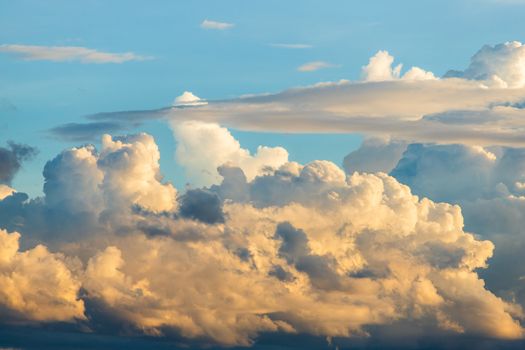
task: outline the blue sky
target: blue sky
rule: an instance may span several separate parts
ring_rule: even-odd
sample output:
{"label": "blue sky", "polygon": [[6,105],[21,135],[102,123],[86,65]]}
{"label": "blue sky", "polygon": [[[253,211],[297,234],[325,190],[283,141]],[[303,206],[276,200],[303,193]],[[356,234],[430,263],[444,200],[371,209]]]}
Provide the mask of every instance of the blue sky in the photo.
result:
{"label": "blue sky", "polygon": [[[250,93],[276,92],[291,87],[309,85],[317,82],[359,78],[361,66],[379,49],[387,49],[407,66],[417,65],[441,75],[451,68],[466,66],[469,58],[482,44],[518,39],[525,29],[525,6],[515,2],[483,1],[332,1],[321,3],[317,1],[91,1],[83,2],[61,1],[0,1],[0,44],[56,46],[80,46],[113,53],[128,52],[153,57],[149,60],[114,64],[95,64],[72,62],[27,61],[6,53],[0,54],[0,141],[11,140],[35,145],[41,151],[36,159],[26,165],[15,181],[15,186],[32,194],[40,194],[42,177],[38,174],[44,163],[63,148],[74,144],[50,138],[44,131],[62,123],[82,121],[83,116],[104,111],[144,109],[166,106],[185,89],[207,99],[224,99]],[[361,137],[352,135],[294,136],[271,134],[256,135],[233,131],[243,146],[253,150],[260,144],[287,146],[293,159],[303,162],[318,158],[321,149],[325,158],[339,163],[344,155],[357,147]],[[167,125],[157,122],[142,128],[154,135],[161,149],[163,174],[179,186],[185,182],[172,157],[174,142]],[[309,61],[326,61],[336,66],[312,72],[298,72],[297,67]],[[227,30],[206,30],[199,26],[204,19],[233,23],[234,27]],[[312,48],[293,49],[271,46],[271,44],[306,44]],[[317,147],[311,147],[314,136]]]}

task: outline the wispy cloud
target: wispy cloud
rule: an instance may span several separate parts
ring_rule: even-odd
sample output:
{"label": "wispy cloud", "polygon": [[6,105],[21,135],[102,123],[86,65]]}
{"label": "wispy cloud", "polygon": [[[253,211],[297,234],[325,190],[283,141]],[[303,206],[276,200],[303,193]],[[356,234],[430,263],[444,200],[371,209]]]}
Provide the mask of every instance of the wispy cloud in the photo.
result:
{"label": "wispy cloud", "polygon": [[313,46],[308,44],[292,43],[272,43],[268,45],[270,46],[279,48],[294,49],[308,49],[313,47]]}
{"label": "wispy cloud", "polygon": [[321,69],[337,67],[338,66],[324,61],[313,61],[304,64],[298,67],[297,70],[301,72],[309,72],[316,71]]}
{"label": "wispy cloud", "polygon": [[121,63],[129,61],[141,61],[151,59],[153,57],[138,55],[132,52],[116,53],[110,53],[84,47],[76,46],[43,46],[31,45],[9,44],[0,45],[0,52],[15,54],[25,60],[39,60],[59,62],[72,61],[78,61],[84,63],[95,63],[99,64],[108,63]]}
{"label": "wispy cloud", "polygon": [[225,30],[234,27],[234,23],[222,22],[205,19],[201,24],[201,28],[207,29],[220,30]]}

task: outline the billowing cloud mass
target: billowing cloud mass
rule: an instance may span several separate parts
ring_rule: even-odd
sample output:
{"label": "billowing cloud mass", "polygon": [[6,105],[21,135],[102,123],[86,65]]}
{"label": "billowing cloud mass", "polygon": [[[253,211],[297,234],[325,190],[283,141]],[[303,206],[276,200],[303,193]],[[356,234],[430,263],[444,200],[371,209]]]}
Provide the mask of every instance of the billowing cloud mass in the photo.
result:
{"label": "billowing cloud mass", "polygon": [[39,245],[32,249],[23,252],[19,251],[19,242],[20,234],[15,232],[9,233],[4,230],[0,230],[0,308],[1,312],[0,322],[12,321],[17,322],[44,321],[73,321],[77,319],[84,319],[84,304],[78,297],[80,282],[78,278],[74,276],[68,265],[74,263],[66,261],[62,255],[50,253],[45,246]]}
{"label": "billowing cloud mass", "polygon": [[[155,111],[155,116],[169,119],[177,144],[175,159],[185,170],[192,186],[181,192],[162,179],[159,164],[160,154],[152,135],[142,134],[114,137],[104,134],[99,151],[92,144],[65,150],[44,166],[44,197],[32,199],[4,184],[0,188],[0,315],[0,323],[69,321],[78,331],[127,333],[180,339],[206,345],[252,345],[261,334],[313,335],[329,339],[374,337],[379,331],[406,339],[417,335],[464,336],[524,341],[525,267],[520,263],[525,245],[525,154],[523,146],[525,88],[522,77],[522,44],[512,42],[480,49],[464,71],[449,72],[441,79],[417,66],[405,71],[386,50],[378,52],[363,69],[363,81],[326,83],[269,94],[219,101],[202,100],[189,91],[176,98],[171,107]],[[243,148],[222,123],[242,129],[299,132],[364,132],[367,136],[361,148],[344,157],[343,168],[323,159],[304,164],[289,161],[285,148],[260,146],[254,154]],[[93,116],[98,121],[140,121],[150,117],[149,111]]]}
{"label": "billowing cloud mass", "polygon": [[213,123],[205,123],[197,121],[188,121],[180,123],[176,122],[171,123],[177,141],[176,158],[177,162],[185,167],[188,176],[195,185],[208,185],[219,182],[220,176],[217,171],[218,167],[225,164],[239,166],[250,180],[270,169],[279,167],[288,161],[288,153],[283,147],[270,147],[260,146],[255,154],[251,155],[249,151],[241,147],[238,141],[234,139],[227,129]]}
{"label": "billowing cloud mass", "polygon": [[[177,336],[209,344],[250,345],[263,333],[306,334],[327,337],[366,337],[371,326],[388,328],[395,324],[417,324],[423,333],[465,334],[517,340],[523,337],[521,305],[488,291],[478,274],[493,254],[494,244],[463,230],[463,217],[459,206],[416,197],[409,188],[385,173],[356,173],[349,175],[332,162],[319,160],[303,165],[287,161],[285,157],[267,167],[264,152],[287,155],[285,150],[261,151],[251,157],[223,127],[197,122],[174,125],[176,138],[194,136],[193,142],[183,141],[186,153],[212,162],[219,167],[220,183],[206,188],[188,190],[177,197],[174,187],[161,181],[158,165],[159,153],[152,136],[144,134],[121,137],[104,136],[100,152],[90,145],[66,150],[45,165],[45,198],[29,200],[16,192],[0,201],[0,213],[16,213],[0,219],[0,226],[17,226],[22,235],[0,231],[0,257],[0,278],[18,278],[25,283],[11,282],[25,303],[9,301],[12,294],[0,283],[0,304],[20,320],[48,322],[55,320],[77,322],[80,329],[132,332],[154,336]],[[40,232],[53,226],[56,219],[69,239],[57,243]],[[18,252],[18,239],[27,245],[38,239],[61,253],[52,253],[41,245]],[[68,226],[62,219],[74,215],[92,218],[75,227]],[[45,294],[26,294],[25,286],[38,286]],[[1,314],[1,322],[11,322],[15,319]],[[203,141],[216,139],[222,142],[202,145]],[[220,144],[230,145],[223,150],[214,147]],[[32,269],[34,261],[46,261]],[[259,164],[265,164],[265,171],[259,172]],[[35,216],[36,210],[50,215]],[[51,215],[59,209],[61,216]]]}
{"label": "billowing cloud mass", "polygon": [[119,53],[110,53],[88,48],[75,46],[42,46],[32,45],[10,44],[4,44],[0,46],[0,52],[10,53],[19,56],[25,60],[39,60],[59,62],[68,61],[78,61],[82,63],[95,63],[99,64],[108,63],[121,63],[129,61],[141,61],[151,59],[151,57],[141,56],[131,52]]}
{"label": "billowing cloud mass", "polygon": [[395,58],[386,51],[378,51],[374,56],[370,58],[368,65],[362,67],[362,75],[364,81],[386,81],[398,79],[411,80],[434,80],[436,78],[432,72],[428,72],[418,67],[413,67],[401,76],[401,72],[403,65],[399,64],[394,67],[392,67]]}
{"label": "billowing cloud mass", "polygon": [[468,68],[464,71],[449,71],[446,76],[460,77],[469,79],[493,81],[503,87],[516,88],[521,88],[525,87],[525,46],[521,43],[517,41],[513,41],[500,44],[494,46],[486,45],[474,55]]}

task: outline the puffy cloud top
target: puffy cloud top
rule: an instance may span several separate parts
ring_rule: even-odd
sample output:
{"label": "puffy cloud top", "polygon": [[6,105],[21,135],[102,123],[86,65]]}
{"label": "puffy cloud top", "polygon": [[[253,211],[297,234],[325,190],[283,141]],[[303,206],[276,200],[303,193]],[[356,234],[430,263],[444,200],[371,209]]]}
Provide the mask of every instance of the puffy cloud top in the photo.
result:
{"label": "puffy cloud top", "polygon": [[491,46],[487,44],[477,52],[472,58],[469,67],[464,71],[450,71],[446,75],[478,80],[491,80],[503,87],[516,88],[525,87],[525,46],[521,43],[517,41],[512,41]]}
{"label": "puffy cloud top", "polygon": [[375,55],[370,58],[368,65],[362,67],[362,76],[364,81],[386,81],[398,79],[409,80],[432,80],[436,79],[433,73],[424,70],[418,67],[412,67],[401,77],[401,72],[403,65],[399,64],[394,67],[392,67],[394,61],[394,57],[390,55],[388,51],[379,50]]}
{"label": "puffy cloud top", "polygon": [[[273,332],[304,333],[327,337],[347,337],[365,334],[370,325],[388,328],[393,323],[401,324],[415,322],[427,331],[462,332],[500,338],[520,338],[523,332],[518,320],[523,316],[519,306],[498,297],[486,289],[477,271],[486,266],[495,246],[463,230],[463,217],[458,206],[417,198],[409,188],[384,173],[345,175],[342,169],[329,161],[316,161],[302,165],[281,159],[280,164],[245,177],[243,169],[255,161],[226,130],[216,125],[190,124],[185,152],[218,164],[222,183],[209,188],[189,190],[179,198],[180,210],[176,208],[174,187],[162,183],[158,165],[159,153],[152,136],[144,134],[116,137],[104,136],[100,153],[90,146],[66,150],[46,165],[46,198],[42,201],[17,203],[30,209],[44,205],[43,213],[52,213],[56,206],[70,210],[58,219],[68,218],[77,210],[97,218],[80,232],[80,228],[72,230],[73,242],[56,246],[63,254],[52,254],[42,246],[18,253],[18,234],[0,234],[0,306],[17,315],[6,320],[73,320],[88,315],[87,327],[109,318],[113,327],[154,335],[173,334],[225,345],[251,345],[258,334]],[[33,230],[44,229],[55,217],[43,214],[33,225]],[[204,147],[189,135],[213,145],[225,140],[225,150]],[[17,223],[25,230],[34,218],[29,215]],[[10,206],[17,194],[4,198],[0,204]],[[91,203],[82,209],[82,194]],[[213,153],[234,156],[215,159]],[[60,188],[74,193],[60,195]],[[29,230],[27,236],[37,236],[37,232]]]}
{"label": "puffy cloud top", "polygon": [[187,174],[194,184],[201,185],[209,185],[220,182],[220,177],[217,171],[218,167],[226,164],[238,166],[243,170],[249,180],[269,169],[276,168],[288,161],[288,153],[283,147],[271,147],[259,146],[255,154],[251,155],[249,151],[241,147],[238,141],[234,139],[228,130],[214,123],[208,123],[196,121],[188,121],[183,123],[173,122],[172,126],[177,143],[176,157],[178,162],[185,167]]}
{"label": "puffy cloud top", "polygon": [[80,282],[72,273],[62,255],[50,253],[47,248],[41,245],[23,252],[19,252],[19,242],[20,234],[15,232],[11,233],[0,229],[0,309],[3,309],[0,320],[21,322],[36,321],[73,321],[77,319],[84,319],[84,303],[78,297]]}

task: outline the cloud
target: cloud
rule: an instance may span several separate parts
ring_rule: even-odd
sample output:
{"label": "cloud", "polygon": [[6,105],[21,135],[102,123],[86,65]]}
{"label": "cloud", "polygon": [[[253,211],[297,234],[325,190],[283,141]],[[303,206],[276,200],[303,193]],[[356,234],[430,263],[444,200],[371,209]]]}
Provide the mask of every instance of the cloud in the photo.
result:
{"label": "cloud", "polygon": [[316,71],[321,69],[337,67],[336,65],[323,61],[314,61],[303,64],[296,69],[301,72],[311,72]]}
{"label": "cloud", "polygon": [[232,28],[236,25],[232,23],[215,21],[206,19],[201,23],[200,27],[205,29],[220,30],[224,30]]}
{"label": "cloud", "polygon": [[[207,104],[193,107],[182,106],[146,111],[102,113],[93,118],[100,120],[146,120],[150,118],[182,121],[191,120],[216,123],[241,130],[306,133],[316,132],[331,133],[362,133],[372,137],[389,138],[411,142],[454,144],[518,146],[525,145],[523,120],[525,95],[525,88],[519,86],[519,68],[511,75],[512,67],[520,67],[521,44],[504,44],[491,49],[482,49],[472,59],[472,67],[476,67],[478,74],[470,73],[474,68],[467,68],[465,77],[447,77],[438,79],[430,72],[414,66],[404,73],[396,68],[392,68],[393,58],[385,51],[376,54],[365,68],[364,78],[372,81],[347,81],[319,83],[311,86],[295,88],[272,94],[254,95],[228,100],[207,100]],[[494,79],[491,73],[497,73],[498,79]]]}
{"label": "cloud", "polygon": [[[460,205],[465,221],[465,229],[476,233],[480,237],[493,241],[496,246],[495,254],[490,261],[490,267],[481,274],[488,288],[499,295],[516,300],[520,305],[525,305],[525,289],[522,282],[525,271],[522,265],[513,263],[521,258],[522,251],[525,246],[525,241],[522,228],[525,224],[525,185],[525,153],[523,148],[495,147],[482,148],[478,146],[456,145],[410,144],[402,155],[393,157],[398,164],[390,172],[397,180],[409,186],[415,194],[436,200]],[[375,149],[365,144],[357,153],[363,158],[369,157],[372,164],[379,167],[383,164],[381,160],[374,164]],[[359,170],[360,165],[357,161],[351,170]]]}
{"label": "cloud", "polygon": [[0,184],[10,184],[12,180],[21,167],[23,162],[29,160],[37,154],[37,149],[27,145],[14,143],[15,142],[8,142],[8,147],[0,147]]}
{"label": "cloud", "polygon": [[151,59],[149,56],[141,56],[131,52],[119,53],[112,53],[104,52],[89,48],[73,46],[43,46],[31,45],[9,44],[0,45],[0,52],[10,53],[19,56],[25,60],[40,60],[57,62],[74,61],[78,61],[82,63],[94,63],[98,64],[109,63],[121,63],[129,61],[141,61]]}
{"label": "cloud", "polygon": [[269,46],[280,48],[293,49],[308,49],[313,47],[313,46],[308,44],[290,43],[271,43],[273,44],[269,44]]}
{"label": "cloud", "polygon": [[252,179],[257,175],[262,173],[269,168],[276,168],[288,161],[288,153],[283,147],[271,147],[259,146],[255,154],[251,155],[249,151],[241,147],[226,128],[221,127],[217,124],[192,121],[178,123],[174,121],[171,125],[177,142],[177,148],[175,153],[177,162],[184,167],[189,179],[196,185],[211,185],[220,181],[220,176],[217,171],[218,167],[225,164],[240,166],[248,178]]}
{"label": "cloud", "polygon": [[504,87],[515,88],[521,88],[525,87],[525,46],[521,43],[517,41],[513,41],[500,44],[494,46],[486,45],[475,54],[472,58],[469,67],[463,71],[451,71],[447,72],[446,76],[459,77],[477,80],[490,80]]}
{"label": "cloud", "polygon": [[[411,326],[415,323],[426,335],[461,333],[507,339],[520,339],[523,333],[519,321],[523,316],[521,308],[510,299],[502,299],[486,289],[477,272],[486,267],[495,245],[463,230],[463,218],[460,207],[414,196],[408,187],[384,173],[347,175],[334,163],[320,160],[304,165],[286,162],[251,176],[244,175],[242,161],[236,166],[228,163],[221,150],[202,146],[200,142],[186,143],[186,152],[219,165],[222,182],[209,188],[191,189],[178,196],[179,206],[175,203],[176,189],[162,182],[158,166],[159,152],[151,135],[140,134],[120,137],[104,136],[100,151],[89,145],[66,150],[46,165],[44,198],[30,200],[23,194],[15,193],[0,201],[0,227],[15,223],[24,236],[0,234],[1,257],[27,259],[37,251],[46,262],[33,268],[39,281],[26,284],[60,287],[60,292],[45,294],[57,298],[67,291],[65,320],[87,317],[76,325],[81,329],[119,331],[200,341],[204,344],[251,345],[259,334],[306,334],[323,337],[363,337],[372,326],[391,329],[393,324]],[[242,160],[254,162],[226,130],[216,125],[196,124],[187,129],[195,136],[203,129],[207,139],[231,140],[223,142]],[[40,239],[61,253],[51,253],[42,247],[16,254],[18,239],[25,243]],[[43,298],[38,307],[51,320],[61,311],[55,299]],[[69,231],[69,240],[55,241],[62,231],[51,236],[39,234],[51,227]],[[12,264],[10,259],[9,269],[28,267],[20,272],[33,278],[31,264]],[[94,218],[69,227],[67,219],[73,215]],[[36,319],[31,310],[22,308],[21,314],[27,319]],[[60,277],[75,287],[69,289],[56,280]],[[211,151],[228,164],[222,164],[209,155]],[[47,215],[35,216],[37,210]],[[0,294],[6,290],[2,282]]]}
{"label": "cloud", "polygon": [[2,312],[0,322],[29,322],[72,321],[84,319],[84,304],[78,297],[80,283],[78,279],[74,277],[64,257],[59,254],[50,253],[42,244],[24,252],[19,251],[19,242],[20,234],[15,232],[9,233],[4,230],[0,230],[0,308]]}
{"label": "cloud", "polygon": [[203,189],[189,189],[184,195],[180,197],[180,214],[185,217],[211,224],[224,222],[224,214],[222,208],[222,204],[217,194]]}

